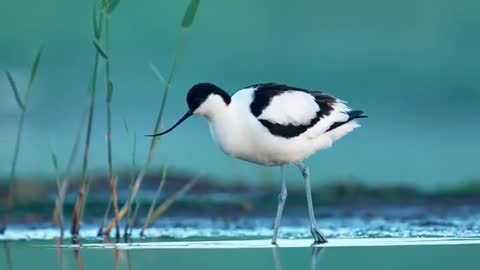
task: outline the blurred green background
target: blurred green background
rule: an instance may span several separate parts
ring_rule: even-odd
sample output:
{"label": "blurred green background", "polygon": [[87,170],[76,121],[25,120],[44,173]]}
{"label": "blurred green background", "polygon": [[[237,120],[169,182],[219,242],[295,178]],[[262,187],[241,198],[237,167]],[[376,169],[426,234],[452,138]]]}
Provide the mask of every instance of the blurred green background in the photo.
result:
{"label": "blurred green background", "polygon": [[[186,111],[185,96],[191,85],[200,82],[214,82],[231,94],[245,85],[263,82],[277,82],[326,92],[348,101],[352,107],[365,110],[370,117],[362,122],[363,127],[339,142],[333,148],[315,155],[309,161],[316,184],[343,179],[356,179],[372,185],[410,184],[425,188],[454,185],[480,177],[479,155],[480,47],[480,2],[476,0],[334,1],[308,1],[266,0],[224,1],[202,0],[179,66],[168,103],[164,126],[169,126]],[[30,66],[35,50],[43,43],[46,49],[39,71],[26,122],[19,162],[18,175],[26,177],[52,175],[53,171],[50,161],[50,144],[54,145],[64,167],[74,140],[85,104],[88,80],[92,69],[94,52],[91,29],[92,1],[55,0],[33,1],[3,0],[0,9],[0,70],[10,69],[21,87],[27,83]],[[142,136],[152,132],[163,88],[150,69],[150,62],[155,63],[166,77],[169,70],[187,0],[171,1],[130,1],[122,0],[111,20],[111,47],[112,77],[116,85],[113,107],[113,145],[115,169],[127,169],[130,163],[131,139],[124,132],[122,116],[128,120],[130,128],[138,134],[138,163],[143,162],[150,140]],[[176,169],[192,173],[205,172],[219,181],[244,181],[254,184],[264,180],[275,181],[279,171],[227,158],[211,140],[206,119],[194,119],[189,121],[162,140],[153,165],[154,170],[166,162]],[[0,178],[7,180],[14,146],[19,111],[6,78],[2,73],[0,82]],[[105,135],[106,131],[104,73],[99,78],[99,93],[92,140],[92,170],[99,171],[107,168]],[[300,184],[301,176],[292,167],[289,171],[290,182]]]}

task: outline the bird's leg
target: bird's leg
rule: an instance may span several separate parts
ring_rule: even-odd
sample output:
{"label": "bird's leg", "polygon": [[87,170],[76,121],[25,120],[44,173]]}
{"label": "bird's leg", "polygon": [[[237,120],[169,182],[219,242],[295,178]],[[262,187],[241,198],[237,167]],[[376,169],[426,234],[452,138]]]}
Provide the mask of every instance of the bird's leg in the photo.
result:
{"label": "bird's leg", "polygon": [[277,240],[279,227],[281,220],[283,212],[284,205],[287,197],[286,174],[285,176],[285,165],[281,165],[281,190],[278,196],[278,201],[277,212],[275,220],[273,233],[272,240],[272,244],[275,245]]}
{"label": "bird's leg", "polygon": [[310,221],[310,230],[312,235],[314,239],[314,243],[317,244],[326,243],[327,241],[326,237],[317,229],[315,215],[314,217],[314,212],[311,192],[310,179],[310,172],[308,167],[303,163],[297,163],[296,165],[300,170],[304,178],[307,199],[308,209]]}

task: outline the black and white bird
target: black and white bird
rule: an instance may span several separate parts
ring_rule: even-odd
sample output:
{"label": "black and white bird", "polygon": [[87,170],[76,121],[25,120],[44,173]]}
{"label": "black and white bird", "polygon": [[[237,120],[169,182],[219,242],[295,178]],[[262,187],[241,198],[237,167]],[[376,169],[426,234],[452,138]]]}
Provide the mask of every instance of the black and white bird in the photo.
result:
{"label": "black and white bird", "polygon": [[310,231],[316,243],[324,243],[328,241],[317,228],[314,214],[310,184],[310,170],[303,162],[310,156],[318,151],[331,147],[333,143],[360,126],[356,119],[367,117],[362,110],[351,110],[345,102],[337,98],[318,91],[311,91],[282,84],[270,83],[252,85],[241,89],[232,96],[216,85],[209,83],[200,83],[193,86],[187,94],[188,111],[181,119],[170,128],[160,133],[149,136],[160,136],[171,131],[192,115],[204,116],[208,119],[212,136],[225,154],[235,158],[267,166],[281,166],[281,191],[278,197],[278,207],[273,231],[272,244],[276,244],[279,226],[287,193],[285,174],[285,165],[294,164],[299,168],[304,178],[310,223]]}

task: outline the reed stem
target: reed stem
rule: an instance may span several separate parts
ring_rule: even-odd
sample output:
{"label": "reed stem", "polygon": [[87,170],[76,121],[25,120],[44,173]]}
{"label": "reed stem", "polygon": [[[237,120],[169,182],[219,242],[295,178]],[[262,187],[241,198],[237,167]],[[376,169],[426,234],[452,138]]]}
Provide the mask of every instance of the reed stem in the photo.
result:
{"label": "reed stem", "polygon": [[9,217],[14,207],[16,191],[16,177],[17,163],[19,156],[21,143],[26,113],[28,108],[29,100],[40,62],[43,52],[43,47],[40,47],[36,54],[31,67],[29,81],[23,98],[23,100],[11,73],[7,70],[5,73],[12,89],[18,105],[21,110],[16,138],[15,147],[10,173],[10,181],[9,183],[5,213],[0,224],[0,234],[4,233],[7,227]]}
{"label": "reed stem", "polygon": [[[181,54],[181,51],[184,45],[187,31],[184,29],[182,29],[175,51],[172,66],[167,80],[165,86],[161,102],[160,108],[155,125],[154,133],[159,133],[161,126],[161,122],[163,118],[164,112],[170,89],[170,86],[174,79],[178,62]],[[127,202],[121,209],[118,214],[118,220],[121,220],[126,214],[128,212],[132,202],[136,197],[140,189],[143,180],[147,172],[154,157],[159,140],[159,137],[152,137],[152,138],[146,160],[142,168],[136,178],[134,182],[130,196],[131,200],[127,201]],[[106,231],[109,232],[114,228],[114,222],[111,222]]]}
{"label": "reed stem", "polygon": [[57,197],[55,201],[55,209],[58,209],[58,213],[54,213],[57,214],[53,217],[56,217],[59,226],[60,232],[60,236],[63,240],[64,234],[64,224],[63,205],[64,197],[62,196],[62,192],[61,188],[62,188],[60,175],[59,170],[58,160],[57,156],[55,152],[52,147],[51,154],[52,164],[55,172],[57,191]]}
{"label": "reed stem", "polygon": [[[113,93],[113,83],[110,74],[111,74],[109,48],[109,33],[110,17],[106,10],[109,4],[108,0],[103,9],[105,20],[105,43],[103,55],[106,61],[105,70],[106,68],[106,87],[107,91],[106,98],[107,122],[107,151],[108,173],[108,177],[111,188],[111,199],[109,205],[106,209],[104,216],[104,221],[102,221],[101,225],[98,232],[101,235],[103,232],[105,221],[108,218],[110,210],[110,204],[113,204],[114,212],[115,216],[114,218],[114,222],[116,230],[115,238],[117,242],[120,238],[120,230],[118,216],[118,199],[116,187],[117,182],[113,174],[112,153],[112,141],[111,118],[111,104]],[[102,51],[100,45],[97,45],[97,49],[100,53]]]}
{"label": "reed stem", "polygon": [[8,188],[6,211],[4,216],[2,222],[0,229],[0,234],[4,233],[7,227],[9,217],[14,207],[16,192],[16,168],[20,150],[21,140],[22,137],[25,118],[25,110],[23,110],[20,115],[19,124],[17,132],[15,146],[14,155],[12,160],[12,164],[10,172],[10,180]]}
{"label": "reed stem", "polygon": [[93,123],[94,109],[95,105],[96,85],[99,62],[99,54],[96,50],[95,57],[92,78],[90,86],[89,97],[89,107],[86,136],[85,141],[84,155],[82,169],[82,182],[78,196],[76,202],[74,210],[74,215],[72,221],[71,233],[74,238],[79,236],[80,227],[80,223],[82,218],[86,199],[87,199],[90,181],[90,179],[87,174],[88,167],[90,154],[91,139],[91,135]]}
{"label": "reed stem", "polygon": [[[129,192],[131,195],[131,192],[135,178],[136,168],[136,133],[133,133],[133,137],[132,160],[130,175]],[[127,242],[131,234],[129,232],[131,227],[133,226],[132,223],[131,207],[128,207],[127,212],[127,222],[125,223],[124,234],[124,240]],[[128,136],[129,132],[128,125],[125,119],[124,118],[125,129]],[[132,203],[130,195],[129,195],[127,204],[132,206]],[[137,205],[138,203],[138,199],[136,199]]]}
{"label": "reed stem", "polygon": [[165,165],[163,169],[161,181],[158,187],[153,200],[152,200],[147,216],[146,220],[142,229],[140,233],[140,236],[144,236],[144,231],[146,230],[147,224],[151,222],[152,215],[154,211],[156,204],[157,201],[160,196],[162,190],[165,183],[168,169],[168,166]]}
{"label": "reed stem", "polygon": [[97,236],[100,237],[104,235],[104,227],[108,219],[109,214],[111,209],[112,203],[112,197],[111,197],[108,202],[103,218],[97,233]]}
{"label": "reed stem", "polygon": [[144,229],[145,229],[152,224],[168,210],[178,198],[182,196],[192,188],[200,178],[199,176],[193,178],[179,190],[166,199],[158,208],[156,208],[152,215],[150,219],[146,221],[144,225]]}
{"label": "reed stem", "polygon": [[63,201],[66,195],[72,170],[77,156],[84,127],[88,110],[87,106],[82,114],[82,115],[79,127],[70,155],[64,174],[62,176],[61,186],[59,190],[60,194],[59,197],[64,198],[60,204],[59,202],[55,204],[55,208],[53,212],[54,221],[60,219],[60,211],[63,207]]}

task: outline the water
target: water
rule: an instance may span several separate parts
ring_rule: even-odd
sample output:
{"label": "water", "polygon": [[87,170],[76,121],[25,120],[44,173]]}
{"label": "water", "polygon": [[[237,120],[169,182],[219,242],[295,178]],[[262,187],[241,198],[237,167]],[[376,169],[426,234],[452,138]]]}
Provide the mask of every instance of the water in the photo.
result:
{"label": "water", "polygon": [[[319,227],[327,237],[340,239],[349,238],[405,238],[460,237],[473,238],[480,237],[480,208],[477,203],[452,205],[447,205],[437,204],[402,206],[376,206],[348,207],[342,206],[317,208],[317,220]],[[273,218],[274,212],[262,211],[258,213],[246,213],[230,208],[229,215],[213,214],[209,212],[205,214],[177,211],[159,219],[153,226],[146,231],[147,239],[158,240],[172,239],[178,241],[205,239],[225,240],[232,239],[266,239],[272,236]],[[309,224],[305,208],[286,208],[280,231],[280,237],[286,239],[310,239]],[[59,236],[59,230],[48,223],[33,225],[19,224],[10,226],[4,235],[0,235],[0,240],[38,240],[53,239]],[[82,239],[96,239],[99,219],[89,219],[83,225],[81,231]],[[136,240],[140,239],[138,227],[134,229],[132,237]]]}
{"label": "water", "polygon": [[400,206],[324,207],[318,210],[318,225],[330,240],[323,248],[313,248],[308,228],[308,220],[303,210],[288,208],[280,230],[279,247],[274,249],[270,244],[274,218],[267,214],[249,214],[235,213],[229,216],[193,214],[183,215],[181,211],[158,220],[146,233],[146,238],[140,238],[138,227],[133,232],[131,243],[116,244],[96,237],[98,220],[94,219],[83,223],[80,245],[71,245],[68,232],[63,243],[58,240],[58,229],[47,223],[31,225],[22,224],[12,225],[1,238],[3,254],[0,258],[1,269],[13,270],[34,268],[40,265],[47,269],[156,269],[162,267],[169,269],[322,269],[403,269],[473,269],[480,249],[480,208],[477,203],[451,204],[436,204]]}
{"label": "water", "polygon": [[[288,269],[388,269],[475,269],[479,266],[476,262],[480,248],[479,244],[461,244],[461,240],[454,240],[450,239],[434,245],[426,244],[405,245],[392,242],[394,246],[386,246],[383,241],[367,240],[372,246],[361,246],[349,245],[339,246],[332,245],[321,248],[310,247],[304,243],[295,247],[283,247],[278,248],[248,246],[252,242],[245,241],[243,246],[234,248],[226,248],[221,246],[205,249],[199,244],[195,247],[161,249],[162,243],[147,243],[132,246],[136,248],[116,247],[110,244],[77,247],[67,246],[55,246],[53,241],[39,241],[4,243],[0,248],[4,254],[0,258],[0,266],[7,270],[30,269],[40,266],[44,269],[155,269],[163,268],[172,269],[271,269],[279,270]],[[338,242],[332,239],[332,243]]]}

